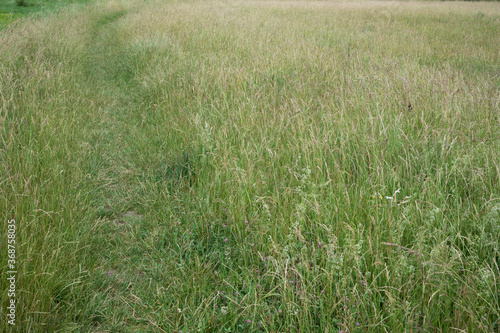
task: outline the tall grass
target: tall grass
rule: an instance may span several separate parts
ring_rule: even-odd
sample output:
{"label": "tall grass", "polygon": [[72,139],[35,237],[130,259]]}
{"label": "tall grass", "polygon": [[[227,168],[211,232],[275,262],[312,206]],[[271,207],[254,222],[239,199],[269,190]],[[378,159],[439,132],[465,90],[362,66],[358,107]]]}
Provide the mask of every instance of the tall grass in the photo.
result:
{"label": "tall grass", "polygon": [[[445,332],[449,331],[492,332],[499,331],[499,233],[500,229],[499,174],[499,9],[492,3],[343,2],[273,1],[170,2],[102,1],[82,9],[69,8],[52,16],[11,25],[0,34],[1,205],[5,231],[8,218],[18,223],[18,313],[16,331],[297,332]],[[1,246],[1,265],[6,268],[6,249]],[[9,298],[2,292],[2,312]]]}

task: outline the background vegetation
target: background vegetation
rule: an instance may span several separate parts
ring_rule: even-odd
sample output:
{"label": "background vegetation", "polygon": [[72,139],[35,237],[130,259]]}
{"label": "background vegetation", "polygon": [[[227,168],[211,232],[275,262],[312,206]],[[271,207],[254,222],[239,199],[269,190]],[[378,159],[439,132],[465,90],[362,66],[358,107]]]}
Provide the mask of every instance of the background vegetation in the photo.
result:
{"label": "background vegetation", "polygon": [[0,30],[10,23],[17,19],[33,14],[39,15],[47,13],[70,4],[83,4],[88,2],[88,0],[17,0],[0,0]]}
{"label": "background vegetation", "polygon": [[[500,8],[494,3],[245,1],[191,2],[108,0],[85,6],[69,6],[54,14],[12,23],[0,32],[0,209],[4,231],[9,218],[17,221],[17,327],[11,328],[2,320],[1,329],[22,332],[416,332],[498,332],[500,310],[499,277],[500,188],[499,47]],[[8,303],[6,279],[0,280],[2,317]],[[2,239],[0,265],[6,272],[7,252]]]}

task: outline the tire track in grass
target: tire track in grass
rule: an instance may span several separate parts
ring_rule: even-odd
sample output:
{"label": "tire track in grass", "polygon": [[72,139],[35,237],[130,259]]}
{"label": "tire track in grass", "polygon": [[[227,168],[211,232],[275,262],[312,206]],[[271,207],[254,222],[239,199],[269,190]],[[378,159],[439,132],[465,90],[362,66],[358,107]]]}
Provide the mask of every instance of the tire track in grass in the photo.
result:
{"label": "tire track in grass", "polygon": [[[190,315],[180,319],[178,309],[206,305],[211,301],[205,296],[215,292],[211,284],[216,272],[211,260],[220,253],[217,246],[198,236],[204,232],[197,222],[208,210],[201,207],[194,187],[201,163],[197,154],[187,147],[193,143],[188,111],[190,104],[186,87],[190,79],[176,81],[177,77],[194,70],[194,64],[180,56],[181,43],[173,38],[158,37],[151,42],[150,31],[143,30],[133,23],[146,17],[153,8],[142,5],[125,10],[119,6],[99,17],[89,33],[88,56],[86,60],[86,78],[96,97],[99,117],[88,126],[95,151],[93,176],[96,181],[94,205],[97,220],[92,246],[95,250],[96,268],[89,281],[92,291],[87,298],[86,306],[93,311],[86,319],[98,331],[136,332],[141,331],[169,331],[197,320]],[[145,87],[144,78],[155,74],[155,70],[173,63],[172,75],[166,75],[159,87]],[[152,104],[157,94],[180,94],[158,111]],[[170,133],[163,128],[170,128],[172,122],[182,125],[182,135]]]}
{"label": "tire track in grass", "polygon": [[89,137],[95,150],[95,158],[88,167],[96,183],[94,202],[97,222],[95,236],[92,240],[98,268],[92,273],[90,284],[93,290],[89,295],[87,306],[93,310],[91,316],[82,320],[90,323],[93,331],[110,330],[117,330],[121,332],[133,332],[153,326],[139,300],[130,287],[143,278],[143,273],[136,269],[132,260],[135,251],[141,253],[142,249],[135,247],[136,237],[143,222],[143,215],[137,208],[137,199],[141,189],[135,178],[139,170],[133,161],[128,142],[133,139],[135,124],[130,123],[131,114],[135,109],[134,91],[132,81],[134,74],[134,55],[127,50],[127,31],[120,24],[130,11],[119,5],[100,16],[92,28],[89,35],[88,56],[86,60],[86,75],[89,85],[95,88],[96,107],[100,110],[100,117],[88,125]]}

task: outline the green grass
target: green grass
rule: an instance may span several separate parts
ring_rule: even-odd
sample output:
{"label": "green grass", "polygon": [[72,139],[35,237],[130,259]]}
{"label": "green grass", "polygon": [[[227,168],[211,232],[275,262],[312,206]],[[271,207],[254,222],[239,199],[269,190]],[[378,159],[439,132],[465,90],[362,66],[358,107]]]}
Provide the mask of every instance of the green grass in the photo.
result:
{"label": "green grass", "polygon": [[67,5],[76,3],[83,4],[89,2],[88,0],[26,0],[20,2],[20,4],[15,0],[0,0],[0,30],[4,28],[10,23],[20,18],[30,15],[50,12]]}
{"label": "green grass", "polygon": [[38,12],[39,8],[33,6],[29,7],[22,7],[16,5],[15,1],[2,0],[0,3],[0,29],[4,28],[8,24],[17,19],[25,16],[31,13]]}
{"label": "green grass", "polygon": [[[0,210],[5,231],[9,219],[17,220],[17,326],[0,323],[1,331],[24,332],[341,332],[498,332],[500,326],[499,239],[500,225],[499,8],[495,3],[275,1],[161,1],[109,0],[64,9],[9,26],[0,33]],[[2,317],[9,301],[7,279],[0,280]],[[0,263],[7,272],[7,248],[1,246]]]}

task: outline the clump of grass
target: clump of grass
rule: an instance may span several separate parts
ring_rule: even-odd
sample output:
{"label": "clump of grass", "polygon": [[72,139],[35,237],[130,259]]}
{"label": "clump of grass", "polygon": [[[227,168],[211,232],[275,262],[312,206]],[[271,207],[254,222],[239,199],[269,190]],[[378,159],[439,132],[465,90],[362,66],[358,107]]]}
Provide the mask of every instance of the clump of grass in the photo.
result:
{"label": "clump of grass", "polygon": [[31,2],[24,0],[16,0],[16,4],[17,6],[26,7],[33,6],[35,5]]}

